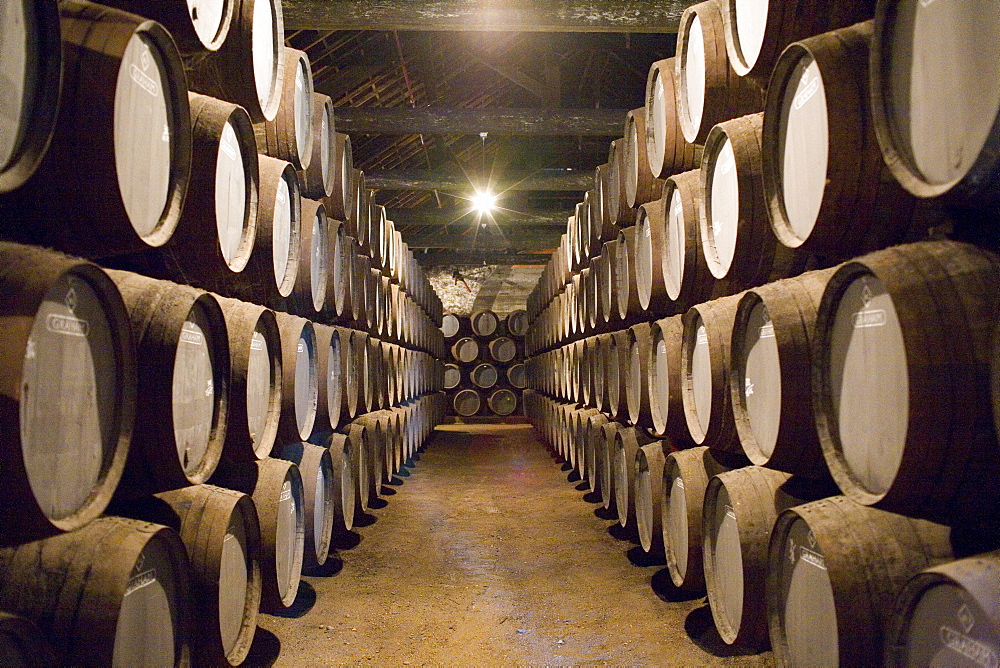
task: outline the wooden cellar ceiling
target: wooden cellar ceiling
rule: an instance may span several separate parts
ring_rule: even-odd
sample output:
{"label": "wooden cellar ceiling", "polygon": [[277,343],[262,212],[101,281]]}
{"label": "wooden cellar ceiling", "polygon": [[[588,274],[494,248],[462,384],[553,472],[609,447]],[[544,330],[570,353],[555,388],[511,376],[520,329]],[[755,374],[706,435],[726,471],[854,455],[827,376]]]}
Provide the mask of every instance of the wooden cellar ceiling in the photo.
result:
{"label": "wooden cellar ceiling", "polygon": [[[689,1],[659,2],[610,0],[473,2],[466,0],[351,1],[343,0],[284,0],[286,43],[309,54],[316,90],[334,99],[337,130],[351,135],[355,163],[411,248],[420,249],[423,264],[539,264],[554,249],[573,209],[593,183],[593,170],[606,160],[610,141],[622,135],[626,111],[642,106],[649,64],[674,54],[677,21]],[[486,183],[499,196],[493,216],[478,217],[467,198]]]}

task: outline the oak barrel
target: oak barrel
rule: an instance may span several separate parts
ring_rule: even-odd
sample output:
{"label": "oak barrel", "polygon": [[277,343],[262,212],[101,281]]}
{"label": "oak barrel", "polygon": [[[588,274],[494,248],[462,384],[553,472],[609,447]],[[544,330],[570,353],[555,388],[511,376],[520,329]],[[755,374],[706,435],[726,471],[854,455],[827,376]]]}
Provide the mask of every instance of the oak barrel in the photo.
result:
{"label": "oak barrel", "polygon": [[0,437],[5,483],[0,486],[0,544],[29,540],[82,527],[104,511],[121,479],[129,449],[136,415],[137,366],[132,327],[124,301],[115,283],[96,265],[37,248],[2,242],[0,246],[0,319],[0,355],[4,368],[0,390],[3,399],[0,414]]}
{"label": "oak barrel", "polygon": [[143,0],[105,0],[104,4],[160,22],[168,30],[182,53],[187,54],[196,54],[208,51],[216,51],[225,42],[231,26],[235,9],[236,0],[172,0],[150,3]]}
{"label": "oak barrel", "polygon": [[663,469],[665,461],[665,441],[657,441],[643,446],[637,451],[634,463],[635,471],[635,504],[636,524],[641,546],[646,553],[658,554],[663,550],[662,533],[662,501]]}
{"label": "oak barrel", "polygon": [[311,120],[313,140],[308,167],[298,172],[300,182],[304,196],[313,199],[324,200],[334,191],[336,172],[336,147],[333,103],[329,96],[314,92],[312,96],[313,115]]}
{"label": "oak barrel", "polygon": [[334,523],[335,494],[340,492],[334,488],[335,479],[331,454],[327,448],[309,443],[288,443],[281,449],[280,458],[293,463],[298,467],[302,479],[304,530],[303,567],[310,568],[323,565],[326,561],[329,554]]}
{"label": "oak barrel", "polygon": [[508,416],[514,413],[518,405],[518,399],[516,394],[509,389],[505,388],[501,388],[493,391],[487,399],[488,406],[493,413],[500,416]]}
{"label": "oak barrel", "polygon": [[278,428],[278,440],[284,442],[308,441],[316,421],[319,387],[317,342],[313,324],[306,319],[283,313],[277,313],[276,318],[281,341],[282,373],[281,413]]}
{"label": "oak barrel", "polygon": [[470,389],[463,389],[456,393],[452,399],[452,408],[459,416],[466,417],[470,417],[476,415],[480,411],[482,404],[481,396],[477,391]]}
{"label": "oak barrel", "polygon": [[279,459],[268,458],[257,462],[257,479],[251,494],[260,521],[262,586],[261,612],[278,612],[291,606],[298,593],[304,554],[305,532],[303,481],[298,467],[293,463]]}
{"label": "oak barrel", "polygon": [[676,90],[676,59],[672,57],[654,62],[650,67],[647,77],[645,93],[645,132],[646,154],[651,174],[654,178],[665,179],[673,174],[687,171],[698,167],[700,163],[701,149],[685,140],[677,115]]}
{"label": "oak barrel", "polygon": [[342,340],[340,328],[313,323],[316,337],[318,390],[317,395],[317,418],[314,431],[336,430],[340,423],[344,405],[345,384],[342,346],[347,344]]}

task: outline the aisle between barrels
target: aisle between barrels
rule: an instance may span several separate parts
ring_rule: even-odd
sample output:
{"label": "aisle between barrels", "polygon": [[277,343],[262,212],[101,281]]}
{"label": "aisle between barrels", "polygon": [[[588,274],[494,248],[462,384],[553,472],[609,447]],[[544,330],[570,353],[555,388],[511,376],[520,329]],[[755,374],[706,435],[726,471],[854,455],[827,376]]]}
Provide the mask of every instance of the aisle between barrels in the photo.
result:
{"label": "aisle between barrels", "polygon": [[256,645],[247,663],[285,665],[354,664],[367,661],[388,665],[448,664],[452,665],[586,663],[674,665],[772,665],[771,653],[744,656],[718,639],[705,598],[684,600],[672,590],[663,560],[649,560],[637,545],[621,537],[617,524],[572,483],[527,424],[453,425],[439,427],[418,460],[388,485],[385,497],[339,544],[337,556],[321,572],[304,577],[297,602],[286,617],[262,615]]}

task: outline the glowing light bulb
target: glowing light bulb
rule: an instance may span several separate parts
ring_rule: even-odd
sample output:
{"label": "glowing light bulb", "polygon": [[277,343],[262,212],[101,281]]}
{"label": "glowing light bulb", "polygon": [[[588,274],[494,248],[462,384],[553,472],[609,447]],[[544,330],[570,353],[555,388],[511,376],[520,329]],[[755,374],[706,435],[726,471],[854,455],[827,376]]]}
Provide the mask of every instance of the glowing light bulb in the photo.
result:
{"label": "glowing light bulb", "polygon": [[488,191],[478,192],[478,190],[471,200],[475,210],[481,214],[485,214],[490,212],[493,210],[497,197]]}

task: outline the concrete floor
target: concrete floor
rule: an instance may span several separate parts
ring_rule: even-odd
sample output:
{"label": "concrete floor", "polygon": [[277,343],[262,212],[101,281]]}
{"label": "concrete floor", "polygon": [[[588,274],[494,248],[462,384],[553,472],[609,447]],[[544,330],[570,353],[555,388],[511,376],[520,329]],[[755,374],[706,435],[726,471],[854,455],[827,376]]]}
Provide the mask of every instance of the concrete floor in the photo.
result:
{"label": "concrete floor", "polygon": [[414,467],[388,487],[390,493],[353,534],[341,540],[337,553],[319,574],[305,577],[295,605],[285,616],[260,615],[257,637],[247,664],[289,666],[347,664],[406,665],[588,664],[645,665],[772,665],[772,654],[744,655],[718,640],[705,599],[679,600],[661,559],[652,561],[621,533],[616,525],[559,466],[528,424],[506,425],[453,425],[439,427]]}

